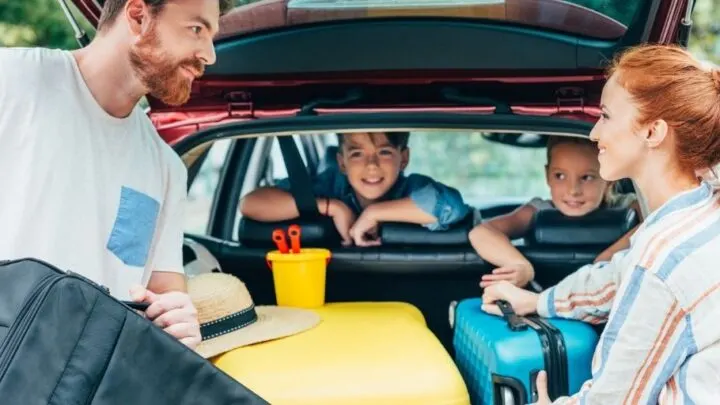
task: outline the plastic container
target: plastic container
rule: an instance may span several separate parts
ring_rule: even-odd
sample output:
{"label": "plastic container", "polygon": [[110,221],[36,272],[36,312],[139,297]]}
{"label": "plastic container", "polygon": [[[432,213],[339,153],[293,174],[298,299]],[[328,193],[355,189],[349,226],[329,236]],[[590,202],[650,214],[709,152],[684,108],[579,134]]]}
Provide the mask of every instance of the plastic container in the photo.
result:
{"label": "plastic container", "polygon": [[302,248],[299,253],[282,253],[277,250],[269,252],[266,256],[268,264],[272,270],[277,304],[281,306],[304,308],[315,308],[322,307],[325,303],[326,272],[331,255],[330,250],[318,248]]}

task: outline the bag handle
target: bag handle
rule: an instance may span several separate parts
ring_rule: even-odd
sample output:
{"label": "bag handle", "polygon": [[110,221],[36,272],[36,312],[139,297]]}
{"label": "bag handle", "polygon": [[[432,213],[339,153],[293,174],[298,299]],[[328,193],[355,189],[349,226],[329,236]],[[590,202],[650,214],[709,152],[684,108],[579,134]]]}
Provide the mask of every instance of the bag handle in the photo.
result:
{"label": "bag handle", "polygon": [[501,309],[499,310],[503,313],[503,317],[507,322],[509,328],[513,331],[522,331],[527,329],[528,325],[524,322],[524,318],[516,314],[509,302],[503,300],[499,300],[494,303]]}

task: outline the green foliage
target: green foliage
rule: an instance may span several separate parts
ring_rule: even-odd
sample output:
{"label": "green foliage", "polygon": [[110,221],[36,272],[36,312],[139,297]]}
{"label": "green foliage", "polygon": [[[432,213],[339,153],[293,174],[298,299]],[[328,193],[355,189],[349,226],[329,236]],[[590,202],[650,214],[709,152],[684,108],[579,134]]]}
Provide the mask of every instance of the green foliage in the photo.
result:
{"label": "green foliage", "polygon": [[415,131],[410,140],[410,162],[407,172],[423,174],[461,190],[465,199],[474,204],[485,202],[493,198],[546,196],[548,193],[545,178],[546,153],[544,148],[535,149],[514,147],[486,140],[481,134],[452,131],[442,132],[429,132]]}
{"label": "green foliage", "polygon": [[[78,45],[73,32],[57,0],[0,0],[0,46],[43,46],[52,48],[75,49]],[[70,0],[68,0],[68,4],[75,14],[83,29],[87,32],[92,32],[92,28],[74,6]]]}

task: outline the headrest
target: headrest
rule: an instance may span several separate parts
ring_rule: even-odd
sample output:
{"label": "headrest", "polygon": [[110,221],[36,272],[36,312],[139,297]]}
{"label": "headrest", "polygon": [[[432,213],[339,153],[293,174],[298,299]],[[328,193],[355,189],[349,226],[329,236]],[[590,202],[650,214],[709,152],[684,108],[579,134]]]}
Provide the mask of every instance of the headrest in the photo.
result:
{"label": "headrest", "polygon": [[[301,226],[301,245],[309,247],[322,247],[331,248],[340,246],[341,239],[331,218],[321,216],[313,219],[297,219],[279,222],[261,222],[246,218],[242,218],[239,225],[238,236],[239,242],[248,247],[274,248],[272,234],[274,230],[279,229],[286,231],[292,223]],[[468,244],[468,234],[473,224],[473,216],[469,215],[466,219],[456,224],[446,231],[431,231],[420,225],[401,223],[383,223],[380,228],[380,237],[384,246],[412,245],[455,246]]]}
{"label": "headrest", "polygon": [[242,218],[239,225],[238,234],[238,241],[246,247],[275,248],[272,238],[272,234],[277,228],[287,232],[290,225],[297,224],[301,229],[301,245],[305,247],[323,247],[330,248],[339,246],[341,239],[337,231],[331,218],[323,216],[310,219],[296,219],[278,222],[261,222],[246,218]]}
{"label": "headrest", "polygon": [[461,246],[469,244],[468,233],[472,229],[473,221],[472,223],[473,216],[470,215],[462,221],[453,225],[449,229],[442,231],[432,231],[420,225],[404,223],[388,223],[382,224],[380,231],[380,237],[384,246],[401,245],[411,245],[416,246],[420,245],[441,246]]}
{"label": "headrest", "polygon": [[566,216],[556,209],[541,210],[536,213],[533,224],[526,238],[527,244],[556,245],[599,245],[608,246],[616,241],[635,226],[638,222],[637,214],[633,208],[609,208],[605,209],[599,209],[587,215],[580,217],[572,217]]}

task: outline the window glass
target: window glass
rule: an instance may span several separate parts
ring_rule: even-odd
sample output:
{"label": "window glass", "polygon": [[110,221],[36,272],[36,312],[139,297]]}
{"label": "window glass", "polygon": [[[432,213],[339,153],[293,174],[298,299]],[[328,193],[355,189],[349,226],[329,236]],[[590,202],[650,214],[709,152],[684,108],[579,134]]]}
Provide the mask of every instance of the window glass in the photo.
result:
{"label": "window glass", "polygon": [[196,234],[205,234],[207,229],[211,209],[215,194],[219,181],[220,173],[226,160],[227,154],[232,141],[231,139],[224,139],[213,143],[209,150],[208,154],[204,161],[188,192],[188,199],[185,212],[184,225],[185,232]]}

